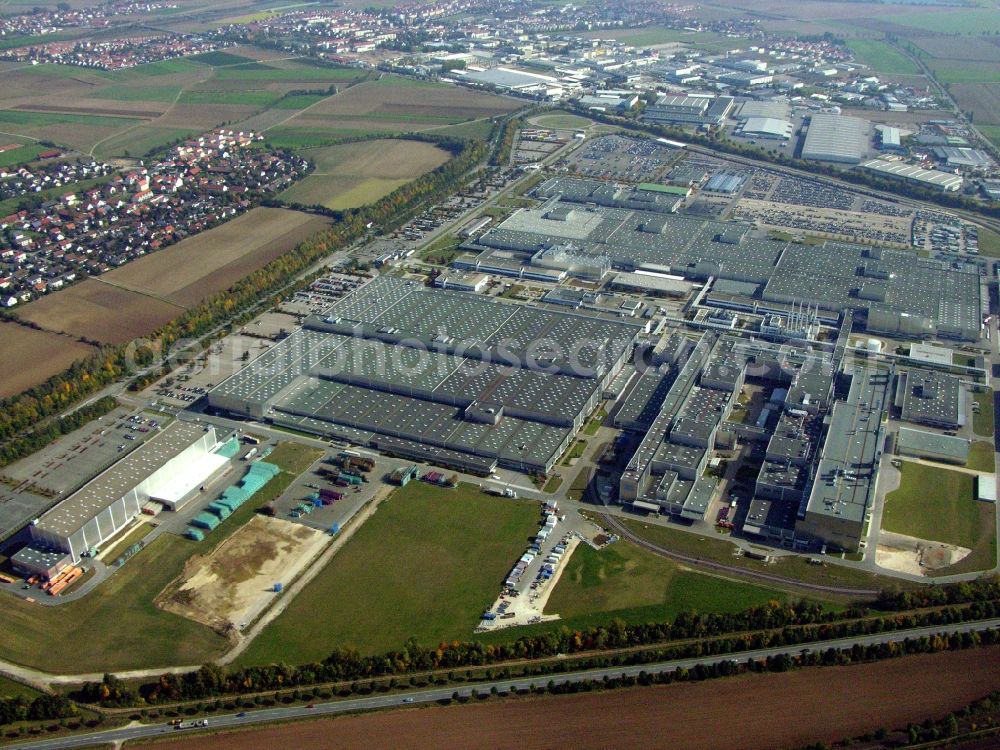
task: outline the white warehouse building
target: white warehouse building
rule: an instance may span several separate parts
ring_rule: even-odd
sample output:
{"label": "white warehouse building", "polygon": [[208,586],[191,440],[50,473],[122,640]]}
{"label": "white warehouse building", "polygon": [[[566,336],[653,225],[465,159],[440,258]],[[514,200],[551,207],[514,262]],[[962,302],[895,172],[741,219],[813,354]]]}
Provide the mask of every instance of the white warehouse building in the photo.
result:
{"label": "white warehouse building", "polygon": [[30,526],[30,534],[35,545],[68,553],[75,564],[86,551],[102,545],[124,529],[138,516],[144,504],[153,499],[175,510],[187,500],[194,490],[228,464],[228,459],[212,452],[219,445],[214,428],[185,422],[175,422],[41,516]]}

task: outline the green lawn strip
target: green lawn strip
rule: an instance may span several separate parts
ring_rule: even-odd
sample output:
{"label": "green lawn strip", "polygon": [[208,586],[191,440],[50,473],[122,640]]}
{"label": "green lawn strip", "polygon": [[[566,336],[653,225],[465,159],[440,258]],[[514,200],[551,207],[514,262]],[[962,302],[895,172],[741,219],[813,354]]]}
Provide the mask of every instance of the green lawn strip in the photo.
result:
{"label": "green lawn strip", "polygon": [[780,557],[770,564],[744,557],[734,557],[735,546],[728,541],[683,531],[665,526],[649,524],[640,520],[626,519],[622,523],[634,534],[668,550],[703,559],[753,571],[761,571],[774,575],[809,583],[855,588],[877,589],[897,584],[896,579],[880,576],[861,570],[840,566],[827,562],[823,565],[811,565],[806,557],[797,555]]}
{"label": "green lawn strip", "polygon": [[470,639],[483,610],[493,602],[503,578],[537,529],[540,508],[536,503],[491,497],[464,483],[452,491],[412,482],[389,497],[336,555],[324,572],[312,580],[280,616],[263,631],[239,660],[245,664],[284,662],[294,664],[323,659],[336,647],[353,647],[364,653],[378,653],[401,646],[411,636],[424,644]]}
{"label": "green lawn strip", "polygon": [[[43,607],[8,595],[4,600],[4,626],[0,631],[0,658],[57,673],[75,673],[85,671],[117,671],[182,664],[197,664],[219,657],[229,645],[227,640],[206,626],[162,610],[154,604],[155,597],[182,571],[191,554],[208,554],[254,516],[255,509],[279,496],[297,476],[284,470],[200,543],[167,533],[158,537],[91,593],[81,599],[55,607]],[[295,469],[309,457],[302,450],[280,446],[268,458],[283,468]]]}
{"label": "green lawn strip", "polygon": [[978,502],[980,537],[972,548],[970,554],[955,564],[947,567],[927,572],[931,576],[940,576],[982,571],[992,569],[997,563],[997,534],[995,508],[991,503]]}
{"label": "green lawn strip", "polygon": [[591,436],[595,435],[597,433],[607,416],[607,411],[602,405],[583,429],[584,434]]}
{"label": "green lawn strip", "polygon": [[569,466],[572,460],[582,457],[587,447],[587,441],[583,440],[576,440],[571,445],[564,456],[561,462],[563,466]]}
{"label": "green lawn strip", "polygon": [[973,394],[973,398],[978,405],[978,411],[974,412],[973,417],[973,430],[976,435],[984,437],[992,437],[995,429],[994,420],[994,395],[992,389],[986,390],[988,391]]}
{"label": "green lawn strip", "polygon": [[973,548],[980,536],[979,511],[975,497],[974,475],[914,462],[904,462],[900,469],[901,479],[900,487],[887,495],[881,529],[924,539]]}
{"label": "green lawn strip", "polygon": [[992,443],[984,441],[975,441],[970,445],[969,457],[966,466],[971,469],[984,472],[993,473],[995,469],[994,447]]}
{"label": "green lawn strip", "polygon": [[547,493],[555,493],[563,483],[563,477],[559,475],[552,475],[545,483],[542,490]]}

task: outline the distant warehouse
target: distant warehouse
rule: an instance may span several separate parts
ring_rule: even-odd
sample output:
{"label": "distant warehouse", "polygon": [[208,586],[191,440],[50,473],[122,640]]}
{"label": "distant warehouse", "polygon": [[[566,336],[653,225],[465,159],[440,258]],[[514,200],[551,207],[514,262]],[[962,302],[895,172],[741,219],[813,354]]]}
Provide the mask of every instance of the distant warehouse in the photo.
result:
{"label": "distant warehouse", "polygon": [[860,164],[861,168],[887,178],[895,179],[927,187],[939,189],[946,192],[958,192],[963,184],[962,176],[938,170],[925,169],[899,161],[894,161],[883,159],[873,159]]}
{"label": "distant warehouse", "polygon": [[859,118],[834,114],[821,113],[812,116],[802,150],[802,158],[822,161],[857,164],[868,154],[869,126],[867,121]]}
{"label": "distant warehouse", "polygon": [[86,551],[100,546],[120,532],[138,516],[144,504],[153,499],[175,509],[184,504],[194,490],[228,463],[228,459],[212,452],[218,444],[214,428],[183,422],[175,422],[46,513],[29,528],[33,546],[66,552],[76,563]]}

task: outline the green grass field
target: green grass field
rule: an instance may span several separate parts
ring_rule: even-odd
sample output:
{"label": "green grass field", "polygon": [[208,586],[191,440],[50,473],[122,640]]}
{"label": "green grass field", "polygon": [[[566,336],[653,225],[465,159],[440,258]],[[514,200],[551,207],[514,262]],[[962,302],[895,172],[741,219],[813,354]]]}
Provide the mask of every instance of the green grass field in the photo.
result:
{"label": "green grass field", "polygon": [[50,112],[35,112],[15,110],[0,110],[0,125],[7,126],[38,127],[60,124],[87,125],[91,127],[124,128],[143,121],[133,118],[91,115],[81,115]]}
{"label": "green grass field", "polygon": [[995,64],[987,63],[951,60],[940,60],[932,59],[927,63],[939,82],[953,84],[988,83],[1000,82],[1000,66]]}
{"label": "green grass field", "polygon": [[40,691],[0,675],[0,699],[6,699],[20,697],[31,699],[40,695]]}
{"label": "green grass field", "polygon": [[413,482],[391,495],[343,547],[322,574],[316,577],[257,638],[239,660],[246,664],[281,662],[296,664],[323,659],[336,646],[351,646],[365,653],[379,653],[402,645],[411,636],[427,646],[454,639],[471,639],[481,612],[493,602],[503,577],[528,544],[528,537],[538,529],[539,505],[487,496],[468,484],[451,491]]}
{"label": "green grass field", "polygon": [[103,158],[119,155],[140,156],[163,146],[188,137],[196,135],[203,131],[198,128],[184,129],[154,126],[144,126],[116,135],[100,144],[95,150],[95,156]]}
{"label": "green grass field", "polygon": [[978,405],[978,411],[973,413],[973,430],[976,435],[984,437],[992,437],[994,433],[995,427],[994,422],[995,418],[994,411],[994,394],[991,388],[985,392],[972,394],[973,399]]}
{"label": "green grass field", "polygon": [[[976,126],[983,136],[991,141],[995,145],[1000,147],[1000,125],[985,125],[977,124]],[[984,241],[984,234],[990,230],[980,229],[980,249],[983,254],[989,254],[993,257],[1000,257],[1000,236],[993,232],[988,232],[993,236],[992,252],[988,253],[983,249]]]}
{"label": "green grass field", "polygon": [[[154,605],[154,598],[183,570],[184,564],[193,553],[206,554],[231,535],[253,516],[256,508],[276,497],[293,481],[295,474],[284,471],[263,488],[252,500],[239,509],[199,544],[171,534],[161,535],[90,595],[57,607],[43,607],[3,594],[4,626],[0,630],[0,658],[57,673],[133,669],[182,664],[196,664],[219,657],[227,647],[226,639],[201,624],[159,609]],[[311,455],[298,448],[279,448],[269,458],[283,467],[296,468]]]}
{"label": "green grass field", "polygon": [[368,74],[363,71],[349,68],[327,68],[305,67],[289,69],[262,69],[243,66],[244,67],[223,68],[216,71],[214,78],[218,80],[274,82],[291,81],[301,81],[344,82],[365,79]]}
{"label": "green grass field", "polygon": [[87,95],[90,97],[118,101],[170,102],[174,100],[181,89],[181,85],[162,85],[146,86],[132,84],[128,85],[115,85],[99,88]]}
{"label": "green grass field", "polygon": [[188,57],[187,59],[206,64],[213,67],[218,67],[238,65],[255,62],[250,58],[220,50],[199,54]]}
{"label": "green grass field", "polygon": [[[12,166],[25,163],[34,160],[38,154],[49,149],[36,143],[27,143],[18,148],[0,152],[0,167]],[[0,136],[0,141],[4,141],[4,136]]]}
{"label": "green grass field", "polygon": [[565,114],[555,114],[541,115],[531,118],[530,122],[539,127],[557,129],[583,129],[594,123],[586,118],[571,114],[563,113]]}
{"label": "green grass field", "polygon": [[432,129],[428,131],[436,135],[443,135],[474,140],[483,140],[489,137],[492,131],[493,126],[491,121],[486,119],[446,126]]}
{"label": "green grass field", "polygon": [[232,105],[242,105],[264,107],[268,107],[272,105],[282,97],[281,93],[262,90],[226,91],[198,90],[192,91],[188,90],[181,94],[179,102],[183,104]]}
{"label": "green grass field", "polygon": [[867,66],[876,72],[891,75],[904,75],[915,74],[919,72],[918,68],[909,58],[886,42],[879,40],[863,40],[859,39],[849,41],[849,46],[858,61]]}
{"label": "green grass field", "polygon": [[585,544],[577,546],[546,606],[546,613],[559,614],[568,627],[580,627],[606,621],[611,615],[630,622],[669,621],[684,611],[715,612],[735,612],[773,600],[785,601],[790,598],[786,592],[693,572],[627,542],[620,542],[598,551]]}
{"label": "green grass field", "polygon": [[887,495],[882,523],[882,529],[919,538],[972,548],[976,545],[980,535],[979,509],[975,497],[974,476],[965,473],[912,462],[902,462],[900,487]]}
{"label": "green grass field", "polygon": [[865,571],[843,567],[830,563],[820,566],[809,564],[806,558],[798,556],[782,557],[770,565],[749,558],[733,556],[734,545],[716,535],[699,535],[660,525],[648,524],[640,520],[624,520],[625,525],[635,534],[664,548],[708,560],[757,571],[765,571],[771,574],[805,582],[850,587],[878,589],[892,584],[896,579],[874,575]]}
{"label": "green grass field", "polygon": [[992,473],[995,471],[994,451],[994,447],[991,443],[984,441],[974,441],[970,447],[969,456],[967,467],[974,470]]}

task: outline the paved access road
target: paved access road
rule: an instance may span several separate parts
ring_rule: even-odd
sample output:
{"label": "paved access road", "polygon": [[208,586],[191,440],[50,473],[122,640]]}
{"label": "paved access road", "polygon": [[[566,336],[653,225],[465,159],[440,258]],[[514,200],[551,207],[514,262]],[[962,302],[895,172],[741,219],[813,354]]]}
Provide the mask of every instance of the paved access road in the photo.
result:
{"label": "paved access road", "polygon": [[[495,688],[504,693],[512,688],[527,689],[533,685],[544,686],[550,681],[560,684],[626,676],[637,676],[641,673],[664,673],[699,665],[710,665],[732,659],[742,662],[785,654],[794,654],[806,649],[849,649],[856,645],[866,646],[928,636],[982,631],[1000,628],[1000,618],[945,626],[931,626],[863,636],[740,652],[729,655],[716,655],[624,667],[584,670],[568,673],[479,683],[474,686],[432,688],[314,704],[313,709],[306,706],[277,707],[240,713],[209,716],[209,729],[245,727],[274,721],[319,716],[329,716],[356,711],[363,711],[430,703],[450,698],[457,692],[462,696],[469,697],[474,689],[482,693]],[[12,750],[60,750],[84,747],[100,743],[115,743],[173,735],[180,737],[195,730],[178,730],[164,723],[147,725],[135,725],[118,729],[32,741],[6,746]]]}

